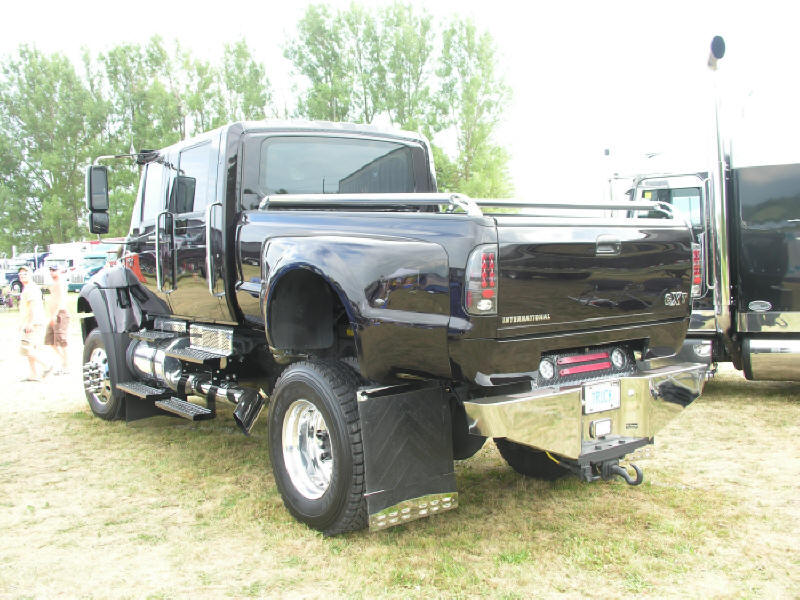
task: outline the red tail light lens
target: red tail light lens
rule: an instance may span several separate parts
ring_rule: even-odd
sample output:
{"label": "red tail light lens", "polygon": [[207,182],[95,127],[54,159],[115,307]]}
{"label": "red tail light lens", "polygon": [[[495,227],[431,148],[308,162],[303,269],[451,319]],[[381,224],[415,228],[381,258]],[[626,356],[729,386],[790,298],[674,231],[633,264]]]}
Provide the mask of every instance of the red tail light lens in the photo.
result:
{"label": "red tail light lens", "polygon": [[702,293],[703,269],[703,265],[702,248],[700,244],[694,243],[692,245],[692,277],[691,294],[692,298],[699,297]]}
{"label": "red tail light lens", "polygon": [[465,308],[469,314],[482,315],[490,315],[497,314],[497,290],[499,269],[498,260],[498,247],[493,244],[486,244],[474,249],[469,258],[466,271],[466,287]]}

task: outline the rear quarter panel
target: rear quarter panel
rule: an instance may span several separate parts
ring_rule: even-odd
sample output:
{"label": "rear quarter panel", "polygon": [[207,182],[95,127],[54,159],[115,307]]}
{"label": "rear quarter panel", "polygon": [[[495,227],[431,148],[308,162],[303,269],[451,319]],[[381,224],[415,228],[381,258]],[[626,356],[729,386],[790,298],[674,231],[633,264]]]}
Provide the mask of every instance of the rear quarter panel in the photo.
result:
{"label": "rear quarter panel", "polygon": [[[442,247],[434,243],[412,240],[395,240],[367,237],[318,236],[314,237],[278,237],[270,239],[264,250],[264,298],[266,308],[283,276],[296,269],[308,269],[326,280],[341,302],[352,325],[362,371],[367,377],[381,380],[401,372],[415,374],[448,377],[450,372],[447,350],[447,328],[449,317],[449,299],[447,255]],[[266,309],[265,322],[268,338],[271,324],[269,313]]]}

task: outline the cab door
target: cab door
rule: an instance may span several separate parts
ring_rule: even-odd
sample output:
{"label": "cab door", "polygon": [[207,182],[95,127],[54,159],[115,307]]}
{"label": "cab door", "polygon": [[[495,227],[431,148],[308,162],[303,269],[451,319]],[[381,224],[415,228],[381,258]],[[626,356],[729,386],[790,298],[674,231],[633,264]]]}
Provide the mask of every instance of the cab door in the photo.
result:
{"label": "cab door", "polygon": [[135,206],[125,254],[122,258],[124,264],[150,293],[161,302],[156,302],[154,306],[161,306],[160,314],[170,314],[168,294],[174,283],[174,273],[170,265],[171,223],[166,212],[166,195],[168,176],[168,169],[160,162],[151,162],[145,166],[141,179],[139,194]]}
{"label": "cab door", "polygon": [[175,274],[175,284],[169,295],[171,307],[175,315],[198,321],[219,322],[234,322],[224,298],[225,293],[222,276],[223,257],[222,218],[222,203],[217,201],[218,196],[220,131],[216,131],[192,145],[181,149],[177,157],[177,169],[171,173],[169,203],[169,212],[174,224],[173,239]]}

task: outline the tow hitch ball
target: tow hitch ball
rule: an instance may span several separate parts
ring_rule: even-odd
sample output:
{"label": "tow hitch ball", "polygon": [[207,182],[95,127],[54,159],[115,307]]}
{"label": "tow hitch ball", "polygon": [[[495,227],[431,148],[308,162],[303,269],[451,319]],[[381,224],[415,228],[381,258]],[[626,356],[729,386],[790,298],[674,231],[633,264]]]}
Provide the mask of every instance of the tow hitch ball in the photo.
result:
{"label": "tow hitch ball", "polygon": [[629,485],[634,486],[641,484],[643,480],[643,472],[639,467],[631,463],[629,466],[635,471],[635,478],[632,478],[628,471],[619,465],[617,460],[602,462],[601,465],[601,475],[603,480],[610,480],[615,476],[619,476],[625,480]]}

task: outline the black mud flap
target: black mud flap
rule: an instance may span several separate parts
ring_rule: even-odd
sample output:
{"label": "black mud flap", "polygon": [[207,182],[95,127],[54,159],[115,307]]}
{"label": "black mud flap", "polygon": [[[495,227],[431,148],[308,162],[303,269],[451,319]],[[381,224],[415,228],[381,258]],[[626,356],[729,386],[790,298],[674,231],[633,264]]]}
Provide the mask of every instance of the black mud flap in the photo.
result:
{"label": "black mud flap", "polygon": [[125,415],[126,423],[129,423],[155,416],[173,416],[168,413],[155,406],[154,402],[126,395],[125,402]]}
{"label": "black mud flap", "polygon": [[364,454],[367,505],[370,529],[382,529],[454,508],[458,502],[454,473],[451,416],[448,400],[441,386],[437,384],[409,385],[362,389],[358,393],[358,405]]}

